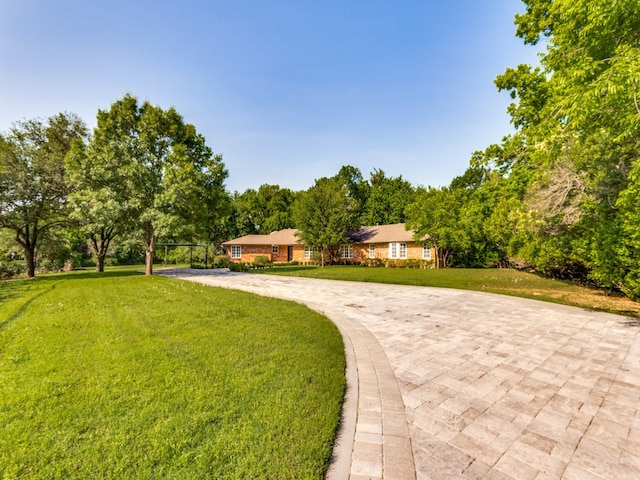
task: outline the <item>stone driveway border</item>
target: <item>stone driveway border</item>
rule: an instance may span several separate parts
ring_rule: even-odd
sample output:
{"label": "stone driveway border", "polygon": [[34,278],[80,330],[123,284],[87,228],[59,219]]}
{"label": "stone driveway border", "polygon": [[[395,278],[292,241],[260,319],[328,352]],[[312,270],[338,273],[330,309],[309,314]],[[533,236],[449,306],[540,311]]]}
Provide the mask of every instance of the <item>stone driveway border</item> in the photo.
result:
{"label": "stone driveway border", "polygon": [[358,392],[353,426],[342,430],[343,443],[353,443],[350,463],[336,450],[333,478],[370,479],[474,479],[640,479],[640,322],[630,318],[513,297],[458,290],[190,270],[175,270],[165,274],[216,286],[232,288],[303,303],[333,319],[346,340],[345,349],[352,349],[356,367],[357,387],[347,387]]}

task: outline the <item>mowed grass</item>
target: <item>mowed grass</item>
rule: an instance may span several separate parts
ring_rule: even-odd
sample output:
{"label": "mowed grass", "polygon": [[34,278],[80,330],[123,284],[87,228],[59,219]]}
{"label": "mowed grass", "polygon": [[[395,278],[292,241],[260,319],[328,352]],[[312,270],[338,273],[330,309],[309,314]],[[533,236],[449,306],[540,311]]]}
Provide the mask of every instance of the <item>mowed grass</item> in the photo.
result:
{"label": "mowed grass", "polygon": [[573,283],[546,278],[530,273],[512,269],[420,269],[344,266],[330,266],[323,268],[311,266],[287,266],[256,270],[259,273],[362,282],[368,282],[451,288],[488,292],[529,298],[631,316],[640,317],[640,303],[632,301],[624,297],[613,295],[607,295],[604,291],[580,286]]}
{"label": "mowed grass", "polygon": [[343,342],[331,321],[301,305],[154,276],[150,278],[122,270],[101,275],[86,273],[44,276],[35,280],[0,283],[0,478],[142,478],[291,479],[322,478],[330,456],[345,387]]}

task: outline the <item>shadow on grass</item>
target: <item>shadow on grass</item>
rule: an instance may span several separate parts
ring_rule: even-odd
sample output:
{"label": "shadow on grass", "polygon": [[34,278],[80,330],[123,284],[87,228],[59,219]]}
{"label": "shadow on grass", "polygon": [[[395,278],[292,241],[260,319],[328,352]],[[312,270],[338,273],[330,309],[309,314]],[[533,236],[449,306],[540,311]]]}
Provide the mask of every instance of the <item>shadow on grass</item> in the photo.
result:
{"label": "shadow on grass", "polygon": [[96,279],[115,278],[120,278],[144,275],[139,266],[133,266],[120,269],[109,270],[101,273],[90,271],[78,270],[70,272],[45,274],[41,274],[31,279],[17,279],[0,282],[0,302],[6,305],[10,302],[16,302],[17,309],[6,318],[0,318],[0,331],[20,317],[35,300],[43,295],[48,293],[55,289],[57,284],[61,282]]}
{"label": "shadow on grass", "polygon": [[[0,323],[0,331],[8,326],[13,322],[22,316],[29,306],[37,299],[43,295],[47,294],[55,288],[57,284],[57,282],[49,285],[48,288],[42,290],[38,292],[34,295],[29,298],[19,307],[17,311],[5,320]],[[4,301],[6,297],[2,294],[2,300]],[[17,297],[19,295],[13,295],[13,297]]]}
{"label": "shadow on grass", "polygon": [[144,274],[144,267],[134,267],[120,270],[108,270],[104,272],[87,271],[83,270],[77,270],[70,272],[47,274],[36,277],[35,281],[42,280],[53,280],[58,281],[62,280],[66,281],[73,280],[82,280],[98,278],[101,279],[122,277],[139,276]]}

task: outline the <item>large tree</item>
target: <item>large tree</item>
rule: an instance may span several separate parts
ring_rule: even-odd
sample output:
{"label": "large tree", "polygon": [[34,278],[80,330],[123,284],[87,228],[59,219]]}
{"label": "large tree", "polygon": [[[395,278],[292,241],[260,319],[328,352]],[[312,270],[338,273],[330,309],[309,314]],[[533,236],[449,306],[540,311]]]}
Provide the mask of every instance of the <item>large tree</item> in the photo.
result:
{"label": "large tree", "polygon": [[282,188],[277,185],[263,184],[257,190],[249,188],[242,193],[234,193],[231,202],[232,228],[230,234],[236,237],[251,234],[268,234],[274,231],[293,227],[291,208],[296,196],[294,192],[287,188]]}
{"label": "large tree", "polygon": [[426,243],[434,248],[436,253],[435,264],[436,269],[447,267],[449,262],[456,251],[464,250],[470,245],[468,232],[461,226],[460,215],[465,198],[463,191],[445,187],[437,189],[430,186],[428,189],[419,188],[416,193],[414,202],[407,207],[407,228],[414,231],[416,242],[425,239]]}
{"label": "large tree", "polygon": [[[544,41],[546,48],[537,66],[523,65],[508,69],[496,79],[497,88],[510,92],[514,102],[507,108],[517,133],[505,138],[501,146],[491,146],[473,161],[483,157],[483,165],[492,170],[488,187],[503,194],[488,217],[489,237],[507,247],[508,256],[515,261],[519,259],[541,271],[555,275],[587,277],[601,286],[621,289],[632,296],[640,297],[638,277],[637,210],[636,205],[640,159],[640,3],[631,1],[611,2],[587,0],[525,0],[526,12],[516,16],[517,33],[528,45]],[[496,174],[502,179],[495,185]]]}
{"label": "large tree", "polygon": [[66,180],[64,159],[74,140],[84,138],[87,133],[86,125],[75,115],[61,113],[44,121],[32,120],[16,123],[7,134],[0,135],[0,227],[13,230],[16,242],[22,247],[26,261],[27,277],[35,277],[36,253],[42,237],[49,232],[68,223],[67,196],[70,190]]}
{"label": "large tree", "polygon": [[153,273],[153,257],[157,239],[163,235],[187,241],[209,240],[220,209],[225,205],[226,197],[223,182],[227,175],[220,155],[214,155],[194,126],[185,122],[180,114],[172,107],[166,110],[146,102],[140,104],[135,97],[128,95],[114,103],[108,111],[99,111],[97,125],[92,139],[87,146],[78,146],[70,157],[78,190],[74,195],[74,201],[79,211],[87,215],[86,231],[102,241],[102,246],[125,228],[137,235],[146,247],[146,275]]}
{"label": "large tree", "polygon": [[321,254],[321,263],[324,268],[326,258],[340,245],[348,242],[349,234],[357,230],[360,226],[358,211],[359,204],[349,193],[348,186],[335,177],[334,178],[319,178],[312,187],[300,194],[293,207],[293,216],[298,231],[297,235],[305,245],[320,250]]}
{"label": "large tree", "polygon": [[384,171],[380,169],[374,169],[370,176],[369,183],[368,195],[364,204],[362,220],[364,224],[369,225],[403,223],[406,221],[405,209],[414,200],[415,190],[411,183],[403,179],[402,176],[396,177],[387,177]]}

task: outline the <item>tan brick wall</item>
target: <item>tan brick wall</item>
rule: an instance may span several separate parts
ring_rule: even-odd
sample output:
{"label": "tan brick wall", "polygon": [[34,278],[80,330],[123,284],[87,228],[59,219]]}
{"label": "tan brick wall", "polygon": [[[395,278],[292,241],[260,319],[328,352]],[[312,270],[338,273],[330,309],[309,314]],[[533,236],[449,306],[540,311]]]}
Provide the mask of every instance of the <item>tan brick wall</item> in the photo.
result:
{"label": "tan brick wall", "polygon": [[[288,245],[278,245],[278,252],[273,254],[273,246],[257,245],[241,245],[241,258],[231,258],[231,246],[228,247],[228,257],[230,261],[237,263],[252,263],[256,257],[261,255],[266,256],[273,262],[288,262]],[[292,259],[301,262],[307,261],[304,257],[304,246],[300,245],[292,245]]]}
{"label": "tan brick wall", "polygon": [[[242,245],[241,259],[231,259],[231,248],[228,249],[228,254],[230,261],[235,262],[252,263],[256,257],[261,255],[266,256],[273,262],[288,262],[288,245],[278,245],[278,253],[273,253],[273,247],[262,245]],[[362,245],[354,245],[353,250],[354,259],[345,259],[355,262],[363,262],[369,260],[369,244]],[[407,259],[411,259],[422,260],[422,248],[421,244],[414,242],[403,242],[407,244]],[[302,263],[310,262],[304,256],[304,245],[292,245],[292,260]],[[388,259],[389,247],[388,243],[375,244],[375,257],[384,260]],[[432,248],[432,259],[435,258],[435,252]]]}
{"label": "tan brick wall", "polygon": [[[406,259],[411,259],[422,260],[422,244],[415,242],[399,242],[407,244],[407,255]],[[369,259],[370,248],[370,244],[360,245],[354,246],[354,261],[361,262]],[[378,244],[373,244],[375,248],[375,257],[384,260],[389,258],[389,243],[380,243]],[[434,249],[431,249],[432,258],[434,258],[435,253]]]}

